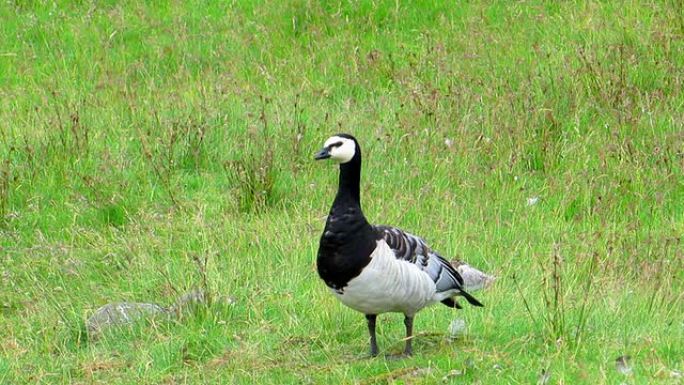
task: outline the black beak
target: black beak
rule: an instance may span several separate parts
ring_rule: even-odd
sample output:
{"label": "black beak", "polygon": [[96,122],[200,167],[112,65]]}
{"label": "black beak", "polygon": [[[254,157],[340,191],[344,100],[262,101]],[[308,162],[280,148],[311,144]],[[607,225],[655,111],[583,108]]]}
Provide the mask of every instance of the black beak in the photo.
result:
{"label": "black beak", "polygon": [[321,160],[325,159],[330,158],[331,155],[328,148],[323,148],[315,154],[314,157],[315,160]]}

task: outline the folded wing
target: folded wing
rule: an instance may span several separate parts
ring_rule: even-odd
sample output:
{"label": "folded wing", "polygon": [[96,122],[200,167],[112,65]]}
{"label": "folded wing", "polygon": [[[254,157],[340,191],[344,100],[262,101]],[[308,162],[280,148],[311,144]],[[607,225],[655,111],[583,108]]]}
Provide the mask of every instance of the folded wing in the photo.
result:
{"label": "folded wing", "polygon": [[435,283],[439,292],[462,288],[463,284],[463,279],[448,261],[429,248],[425,241],[421,238],[397,228],[388,226],[376,226],[376,228],[392,250],[397,258],[408,261],[418,266],[422,271],[426,272]]}
{"label": "folded wing", "polygon": [[[459,273],[447,260],[431,249],[423,239],[395,227],[382,226],[375,226],[375,228],[395,254],[396,258],[408,261],[414,264],[427,274],[435,282],[437,293],[441,292],[454,291],[453,295],[461,295],[471,304],[477,306],[483,306],[480,302],[469,294],[464,289],[464,281]],[[447,300],[446,305],[454,307],[461,307],[452,300]]]}

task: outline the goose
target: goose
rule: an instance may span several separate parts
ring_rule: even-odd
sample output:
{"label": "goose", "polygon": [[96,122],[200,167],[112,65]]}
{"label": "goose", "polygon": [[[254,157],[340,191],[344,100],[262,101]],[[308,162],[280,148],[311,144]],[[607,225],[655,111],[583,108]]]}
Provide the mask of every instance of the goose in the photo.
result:
{"label": "goose", "polygon": [[[328,215],[323,233],[320,238],[316,264],[318,274],[333,294],[345,305],[365,315],[370,337],[370,356],[378,356],[378,348],[375,329],[377,315],[389,312],[403,312],[406,332],[405,347],[401,356],[412,356],[413,319],[416,313],[427,306],[440,302],[448,307],[461,308],[455,297],[462,296],[471,305],[482,307],[481,303],[465,290],[463,278],[456,269],[421,238],[395,227],[382,225],[371,225],[364,216],[360,201],[360,181],[362,161],[360,145],[352,135],[342,133],[332,136],[326,140],[322,149],[313,156],[315,160],[329,159],[339,164],[339,179],[338,190]],[[463,265],[467,269],[476,269]]]}

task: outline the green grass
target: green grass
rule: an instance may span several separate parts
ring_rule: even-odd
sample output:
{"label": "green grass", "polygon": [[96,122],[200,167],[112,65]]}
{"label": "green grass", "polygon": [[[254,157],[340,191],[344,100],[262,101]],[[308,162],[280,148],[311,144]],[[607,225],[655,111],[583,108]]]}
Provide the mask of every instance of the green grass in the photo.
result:
{"label": "green grass", "polygon": [[[684,370],[684,84],[684,6],[681,1],[563,2],[329,1],[250,2],[16,1],[0,6],[0,384],[295,383],[437,383],[454,368],[466,372],[453,383],[535,383],[542,369],[550,370],[550,383],[638,384],[677,383],[671,372]],[[336,169],[330,164],[313,163],[312,155],[329,135],[342,131],[354,133],[362,144],[365,157],[362,192],[365,213],[372,222],[392,224],[421,235],[446,256],[460,258],[500,278],[492,288],[477,295],[487,307],[456,312],[439,305],[422,312],[416,317],[415,357],[399,361],[364,358],[368,345],[364,317],[338,304],[314,272],[317,241],[336,188]],[[101,304],[120,301],[172,303],[178,293],[202,285],[203,278],[217,297],[232,296],[234,305],[220,301],[179,321],[136,325],[89,342],[83,321]],[[384,353],[402,349],[402,316],[394,314],[379,318],[379,344]],[[449,342],[446,333],[451,319],[466,318],[467,337]],[[616,357],[631,355],[634,373],[626,377],[614,370]],[[539,196],[539,204],[527,206],[527,199]],[[209,261],[204,272],[196,260]]]}

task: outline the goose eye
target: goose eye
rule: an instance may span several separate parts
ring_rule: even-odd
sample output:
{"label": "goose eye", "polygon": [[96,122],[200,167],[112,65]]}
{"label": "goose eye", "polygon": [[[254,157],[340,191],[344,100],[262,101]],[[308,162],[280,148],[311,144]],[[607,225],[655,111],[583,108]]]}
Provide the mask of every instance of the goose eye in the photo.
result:
{"label": "goose eye", "polygon": [[344,143],[340,141],[341,142],[336,142],[331,144],[329,147],[330,149],[334,148],[339,147]]}

